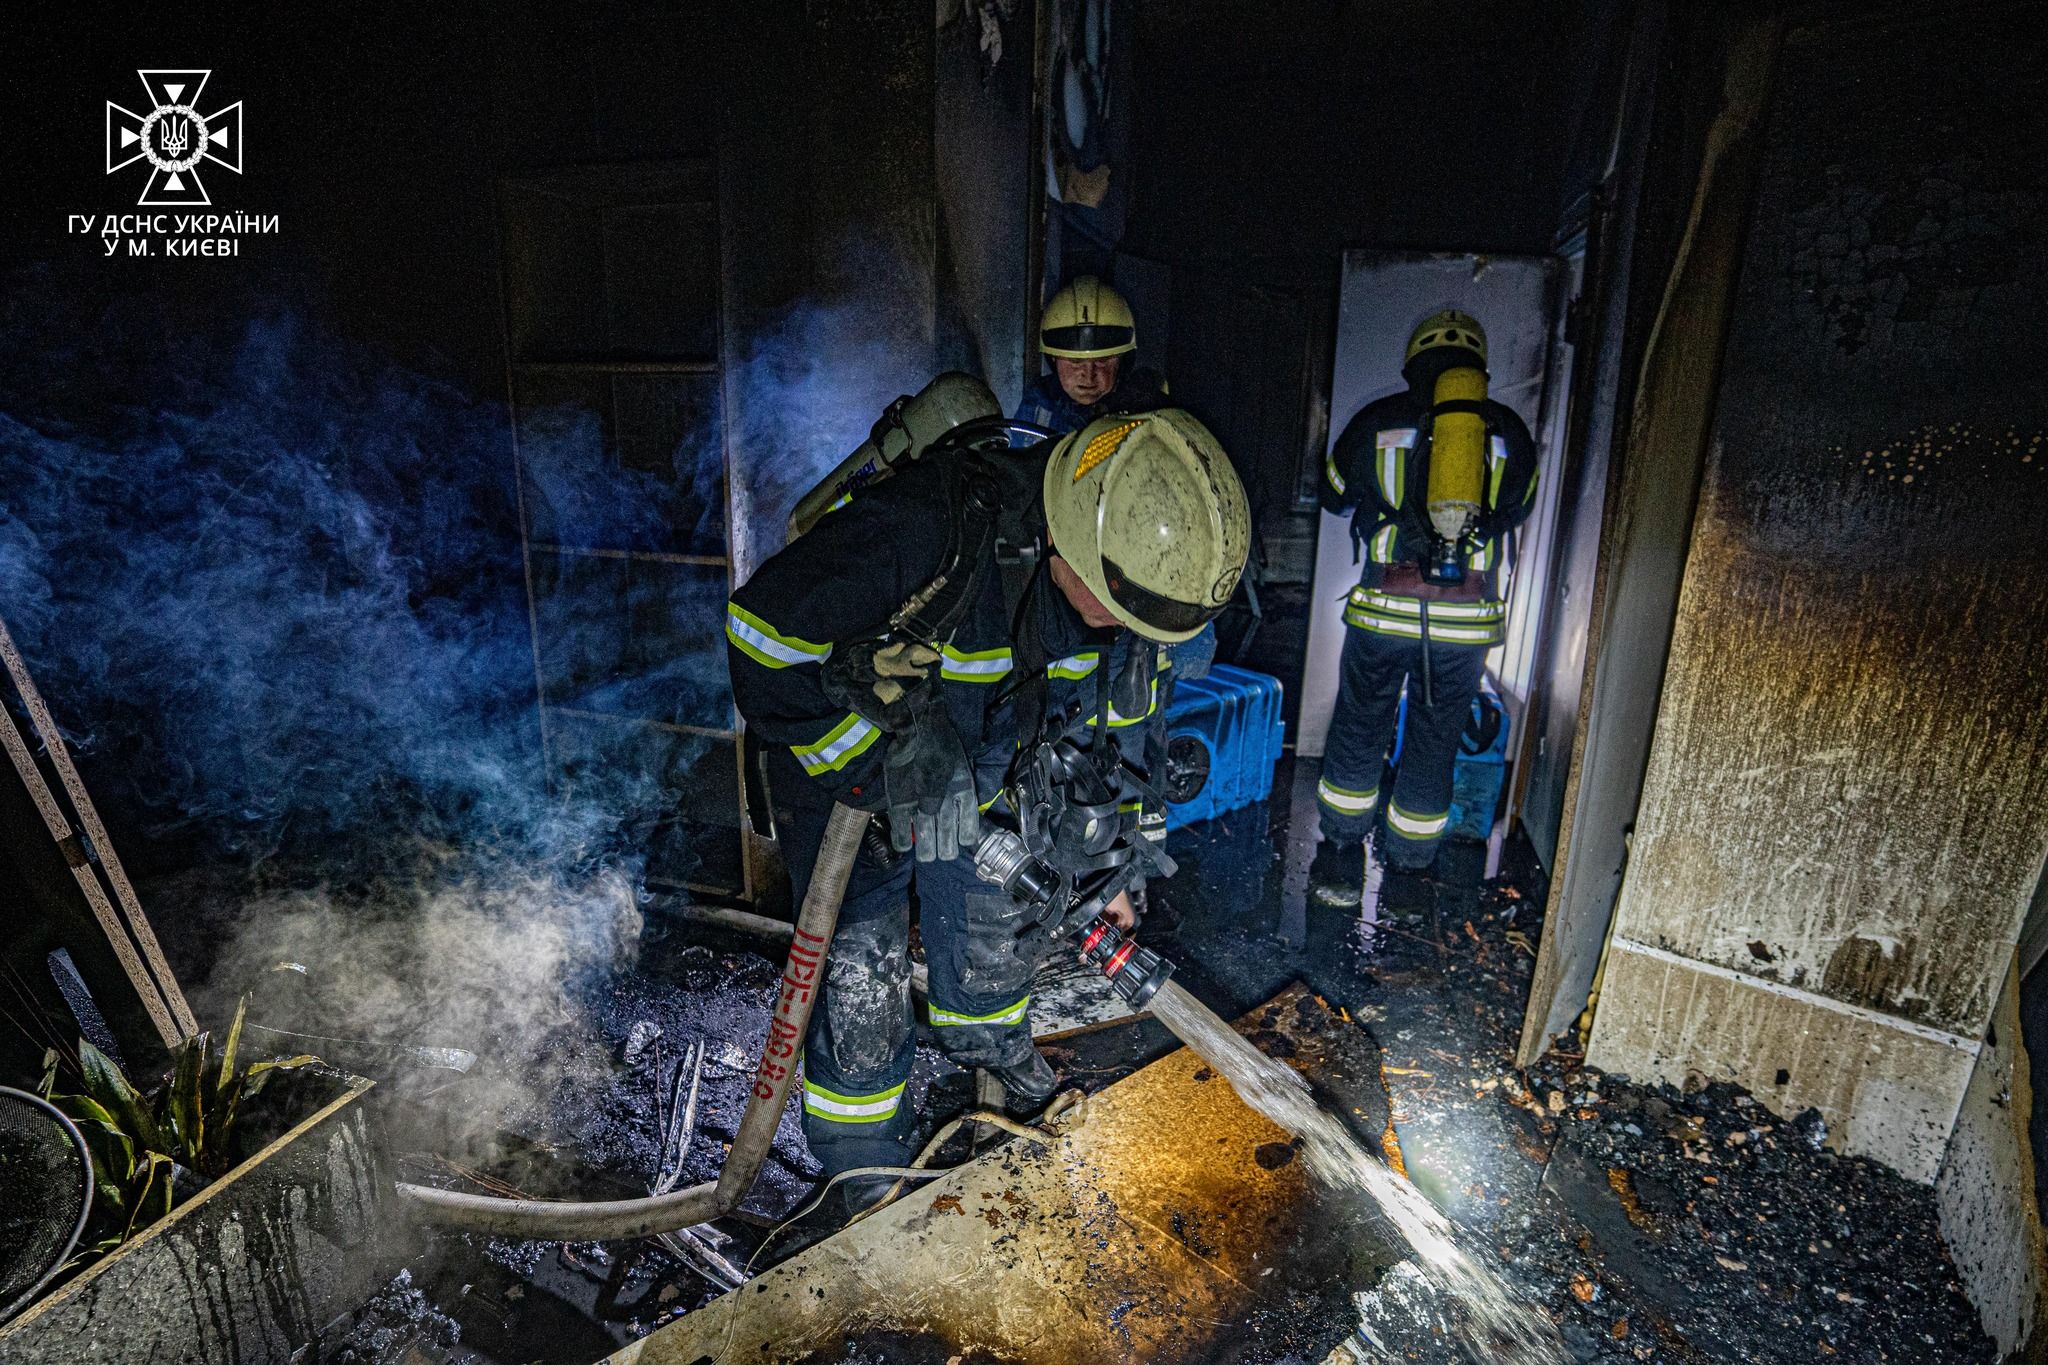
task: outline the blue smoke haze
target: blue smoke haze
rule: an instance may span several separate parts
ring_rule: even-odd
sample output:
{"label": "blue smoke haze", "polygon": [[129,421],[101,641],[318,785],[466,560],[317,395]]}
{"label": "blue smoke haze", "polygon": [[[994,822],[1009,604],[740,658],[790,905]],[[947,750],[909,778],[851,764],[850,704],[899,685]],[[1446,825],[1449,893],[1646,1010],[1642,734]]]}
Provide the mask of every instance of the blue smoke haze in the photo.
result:
{"label": "blue smoke haze", "polygon": [[[0,296],[0,605],[127,859],[159,874],[143,897],[179,969],[208,979],[201,1015],[223,1021],[236,996],[294,960],[324,1000],[326,1031],[469,1047],[499,1056],[490,1094],[473,1096],[476,1122],[580,1084],[603,1051],[580,989],[633,958],[650,825],[670,819],[662,847],[688,849],[694,832],[676,813],[707,740],[673,740],[663,763],[636,762],[633,727],[552,735],[564,779],[550,792],[542,771],[533,643],[520,552],[511,416],[506,407],[330,335],[302,307],[252,307],[232,329],[193,335],[172,303],[115,304],[82,318],[77,295],[29,273]],[[727,724],[722,568],[678,570],[589,556],[535,555],[543,596],[541,668],[553,703],[697,725]],[[640,425],[675,438],[620,450],[614,412],[569,390],[527,412],[518,445],[530,526],[556,543],[698,553],[724,540],[721,432],[696,409]],[[747,451],[777,453],[744,473],[768,551],[793,500],[859,442],[886,401],[929,380],[929,354],[877,335],[875,302],[800,308],[758,334],[727,386]]]}
{"label": "blue smoke haze", "polygon": [[[536,737],[534,665],[519,558],[508,412],[445,383],[395,368],[280,311],[217,344],[191,340],[135,381],[135,390],[165,394],[162,405],[107,405],[86,415],[39,413],[17,392],[0,409],[0,597],[9,623],[101,797],[146,833],[248,858],[348,840],[359,848],[399,832],[537,856],[594,850],[629,808],[661,794],[588,784],[573,808],[546,798]],[[573,512],[597,544],[651,535],[661,481],[598,461],[580,484],[568,463],[548,468],[529,495]],[[0,367],[16,377],[49,360],[18,349]],[[110,342],[68,363],[122,363]],[[586,414],[550,414],[557,430],[589,425]]]}
{"label": "blue smoke haze", "polygon": [[[32,280],[9,294],[0,333],[0,606],[127,860],[144,871],[143,900],[205,1018],[222,1023],[240,992],[262,988],[280,959],[304,964],[324,1030],[355,1036],[440,1037],[499,1056],[488,1090],[471,1094],[478,1123],[556,1090],[589,1065],[591,1027],[579,988],[630,960],[640,932],[639,876],[648,825],[676,804],[665,777],[628,764],[599,764],[553,794],[543,779],[508,410],[328,335],[295,310],[274,307],[226,334],[184,336],[159,309],[120,304],[80,327],[74,302]],[[599,453],[588,463],[540,470],[528,498],[578,511],[586,530],[613,543],[656,533],[670,479],[619,468]],[[658,679],[724,673],[719,657],[655,661],[638,685],[653,704],[682,705]],[[557,643],[568,655],[605,656],[570,613]],[[582,430],[589,418],[567,410],[540,418],[557,430]],[[703,452],[686,441],[672,455],[690,469]]]}

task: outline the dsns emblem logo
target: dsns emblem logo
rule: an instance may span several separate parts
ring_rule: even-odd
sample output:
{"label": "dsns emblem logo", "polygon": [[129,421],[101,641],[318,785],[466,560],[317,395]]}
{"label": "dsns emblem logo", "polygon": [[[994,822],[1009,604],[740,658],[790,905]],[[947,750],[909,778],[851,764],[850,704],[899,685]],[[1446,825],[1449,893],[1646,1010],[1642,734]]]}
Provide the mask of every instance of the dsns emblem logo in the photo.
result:
{"label": "dsns emblem logo", "polygon": [[209,160],[239,175],[242,170],[242,106],[240,100],[207,116],[199,113],[202,92],[211,70],[148,70],[137,71],[150,102],[150,112],[140,115],[109,100],[106,105],[107,174],[111,174],[144,159],[152,169],[137,204],[145,206],[200,206],[212,203],[200,178],[200,162]]}

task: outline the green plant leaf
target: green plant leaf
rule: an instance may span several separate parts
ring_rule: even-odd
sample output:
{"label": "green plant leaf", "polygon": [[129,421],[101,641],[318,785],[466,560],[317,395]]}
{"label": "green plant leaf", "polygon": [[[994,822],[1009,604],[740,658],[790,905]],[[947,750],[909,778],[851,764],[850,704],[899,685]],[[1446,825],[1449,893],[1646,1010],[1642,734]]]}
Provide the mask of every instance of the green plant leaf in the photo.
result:
{"label": "green plant leaf", "polygon": [[52,1105],[76,1121],[102,1121],[118,1127],[113,1118],[98,1102],[87,1096],[53,1092],[43,1097]]}
{"label": "green plant leaf", "polygon": [[175,1071],[164,1102],[167,1123],[174,1144],[167,1154],[180,1158],[188,1165],[197,1167],[204,1140],[205,1098],[202,1085],[211,1036],[205,1031],[187,1040],[178,1052]]}
{"label": "green plant leaf", "polygon": [[114,1115],[90,1097],[81,1095],[54,1094],[50,1098],[53,1104],[83,1130],[88,1127],[100,1128],[127,1143],[131,1148],[135,1145],[132,1136],[123,1131]]}
{"label": "green plant leaf", "polygon": [[209,1180],[224,1174],[232,1163],[226,1158],[236,1132],[237,1106],[240,1090],[239,1085],[232,1085],[228,1090],[213,1092],[206,1120],[205,1139],[196,1169]]}
{"label": "green plant leaf", "polygon": [[141,1147],[160,1151],[162,1143],[157,1127],[141,1094],[132,1086],[114,1063],[89,1041],[80,1040],[79,1054],[84,1088],[87,1094],[114,1116],[121,1130],[130,1135]]}
{"label": "green plant leaf", "polygon": [[96,1169],[94,1203],[93,1208],[95,1215],[102,1213],[118,1215],[127,1209],[125,1185],[100,1178]]}
{"label": "green plant leaf", "polygon": [[123,1190],[132,1177],[135,1158],[135,1144],[129,1135],[123,1132],[105,1108],[87,1096],[56,1094],[50,1102],[74,1122],[86,1144],[92,1165],[94,1181],[100,1196],[120,1207]]}
{"label": "green plant leaf", "polygon": [[320,1059],[313,1054],[301,1054],[289,1058],[263,1061],[253,1064],[245,1074],[244,1097],[252,1096],[259,1087],[257,1078],[278,1070],[294,1070],[319,1063]]}
{"label": "green plant leaf", "polygon": [[59,1275],[70,1275],[87,1267],[122,1244],[120,1236],[105,1236],[90,1246],[79,1246],[77,1255],[56,1269]]}
{"label": "green plant leaf", "polygon": [[142,1170],[132,1202],[130,1216],[120,1239],[124,1242],[171,1210],[173,1198],[172,1182],[174,1162],[165,1155],[152,1151],[147,1154],[147,1164]]}
{"label": "green plant leaf", "polygon": [[246,1076],[235,1076],[228,1080],[223,1088],[214,1095],[208,1123],[206,1162],[200,1170],[210,1178],[224,1174],[233,1164],[232,1141],[237,1131],[240,1101],[247,1088]]}
{"label": "green plant leaf", "polygon": [[240,1036],[244,1025],[249,997],[245,994],[240,999],[229,1030],[221,1050],[218,1069],[214,1086],[215,1090],[225,1090],[236,1077],[235,1069]]}
{"label": "green plant leaf", "polygon": [[59,1274],[66,1275],[83,1268],[93,1261],[119,1247],[122,1240],[119,1236],[109,1236],[88,1246],[81,1247],[60,1269]]}
{"label": "green plant leaf", "polygon": [[43,1070],[37,1091],[39,1095],[47,1100],[53,1092],[60,1060],[58,1052],[55,1048],[47,1048],[43,1060]]}

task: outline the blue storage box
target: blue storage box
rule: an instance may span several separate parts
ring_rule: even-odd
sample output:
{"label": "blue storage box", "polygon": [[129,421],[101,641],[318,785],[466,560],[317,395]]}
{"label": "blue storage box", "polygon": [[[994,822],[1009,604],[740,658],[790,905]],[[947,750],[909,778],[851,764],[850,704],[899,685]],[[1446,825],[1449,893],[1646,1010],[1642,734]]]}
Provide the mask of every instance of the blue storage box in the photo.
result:
{"label": "blue storage box", "polygon": [[[1483,841],[1489,838],[1504,783],[1511,724],[1498,692],[1484,684],[1475,698],[1468,726],[1460,738],[1459,752],[1454,765],[1449,835]],[[1400,725],[1404,731],[1408,697],[1405,691],[1400,704]],[[1399,763],[1401,731],[1397,731],[1392,761]]]}
{"label": "blue storage box", "polygon": [[1275,764],[1281,756],[1284,732],[1281,683],[1271,676],[1224,664],[1215,664],[1205,678],[1178,681],[1167,717],[1167,747],[1164,788],[1168,799],[1167,828],[1204,821],[1266,798],[1270,794]]}

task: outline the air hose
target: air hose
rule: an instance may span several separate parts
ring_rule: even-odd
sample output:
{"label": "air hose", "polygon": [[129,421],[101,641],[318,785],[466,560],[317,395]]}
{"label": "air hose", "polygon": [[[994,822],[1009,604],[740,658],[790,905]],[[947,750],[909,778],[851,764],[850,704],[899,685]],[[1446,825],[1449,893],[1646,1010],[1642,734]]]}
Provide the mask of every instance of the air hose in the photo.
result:
{"label": "air hose", "polygon": [[667,1194],[637,1199],[587,1202],[507,1199],[404,1183],[396,1188],[416,1216],[444,1227],[522,1240],[563,1241],[605,1241],[649,1236],[695,1226],[732,1212],[750,1191],[768,1154],[785,1107],[855,856],[871,818],[865,813],[837,803],[831,814],[798,918],[750,1099],[718,1178]]}

